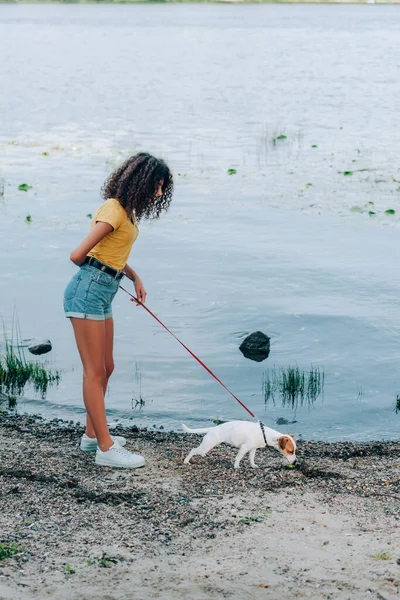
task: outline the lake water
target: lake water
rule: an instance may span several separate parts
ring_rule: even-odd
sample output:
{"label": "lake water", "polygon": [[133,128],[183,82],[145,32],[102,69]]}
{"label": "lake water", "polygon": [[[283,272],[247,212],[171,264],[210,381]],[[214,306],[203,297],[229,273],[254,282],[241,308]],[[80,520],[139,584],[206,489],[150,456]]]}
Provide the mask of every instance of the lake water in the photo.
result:
{"label": "lake water", "polygon": [[[176,194],[170,212],[154,224],[143,223],[129,263],[140,273],[148,292],[148,306],[262,419],[271,426],[279,416],[298,421],[289,428],[297,436],[318,439],[396,439],[399,435],[400,416],[394,413],[394,401],[400,390],[399,242],[400,190],[398,84],[400,73],[400,20],[397,6],[195,5],[0,5],[1,95],[0,172],[5,194],[0,200],[0,312],[8,329],[15,309],[23,337],[52,339],[51,365],[63,370],[62,383],[42,400],[29,393],[19,403],[20,410],[69,419],[82,420],[81,369],[71,327],[62,312],[62,292],[74,269],[67,257],[88,230],[88,216],[100,204],[99,189],[108,173],[128,155],[144,149],[166,158],[175,172]],[[216,419],[248,418],[244,411],[153,319],[120,292],[114,303],[116,368],[107,398],[110,420],[175,429],[183,422],[200,426]],[[313,364],[325,373],[324,395],[311,407],[265,406],[261,383],[266,369],[297,365],[307,371]],[[271,355],[264,363],[246,360],[237,349],[243,338],[256,329],[271,335]],[[143,395],[145,406],[139,411],[132,399]],[[33,186],[26,192],[17,190],[22,182]]]}

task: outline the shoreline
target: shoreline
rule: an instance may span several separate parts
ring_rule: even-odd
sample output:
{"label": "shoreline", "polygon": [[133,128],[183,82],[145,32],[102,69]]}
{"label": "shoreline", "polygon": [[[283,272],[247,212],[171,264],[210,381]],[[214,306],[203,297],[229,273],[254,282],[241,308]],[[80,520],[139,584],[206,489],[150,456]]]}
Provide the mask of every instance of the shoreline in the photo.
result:
{"label": "shoreline", "polygon": [[339,5],[344,4],[354,5],[365,4],[370,4],[391,5],[400,4],[400,0],[376,0],[372,1],[364,0],[108,0],[104,2],[103,0],[23,0],[1,0],[0,4],[55,4],[59,5],[84,4],[104,5],[115,4],[119,5],[136,4],[207,4],[256,5],[277,4],[327,5],[335,4]]}
{"label": "shoreline", "polygon": [[112,429],[128,438],[127,448],[143,453],[147,461],[146,468],[132,471],[95,467],[93,454],[82,453],[77,446],[83,427],[58,420],[46,422],[40,416],[0,414],[1,544],[16,543],[20,549],[14,556],[0,560],[0,598],[116,599],[171,598],[266,598],[272,600],[296,590],[297,598],[394,598],[400,592],[400,442],[298,442],[298,467],[289,471],[276,452],[259,450],[256,458],[260,469],[251,469],[245,459],[239,471],[232,469],[235,449],[222,445],[204,458],[196,457],[190,467],[182,464],[186,452],[197,443],[199,436],[123,427]]}

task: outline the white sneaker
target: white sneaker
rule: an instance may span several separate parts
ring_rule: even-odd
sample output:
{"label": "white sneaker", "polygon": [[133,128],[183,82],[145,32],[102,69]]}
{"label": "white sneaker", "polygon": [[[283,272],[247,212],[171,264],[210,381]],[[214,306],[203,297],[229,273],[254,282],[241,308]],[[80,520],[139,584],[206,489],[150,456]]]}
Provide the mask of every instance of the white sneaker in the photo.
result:
{"label": "white sneaker", "polygon": [[[84,433],[82,436],[80,443],[80,450],[87,452],[96,452],[98,444],[97,443],[97,438],[90,438]],[[121,436],[111,436],[111,438],[114,442],[117,441],[120,446],[125,446],[126,442],[125,438]]]}
{"label": "white sneaker", "polygon": [[132,469],[142,467],[145,465],[145,461],[144,457],[132,453],[123,448],[116,442],[108,450],[104,452],[97,448],[95,460],[95,464],[105,466],[124,468]]}

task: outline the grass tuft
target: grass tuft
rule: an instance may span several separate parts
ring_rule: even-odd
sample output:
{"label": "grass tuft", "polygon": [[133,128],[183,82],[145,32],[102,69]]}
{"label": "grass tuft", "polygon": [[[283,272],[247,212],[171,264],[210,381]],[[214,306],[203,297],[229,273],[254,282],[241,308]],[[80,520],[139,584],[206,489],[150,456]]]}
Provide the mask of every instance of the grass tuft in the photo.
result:
{"label": "grass tuft", "polygon": [[322,394],[324,385],[324,372],[318,368],[311,366],[310,371],[306,371],[300,370],[298,366],[294,367],[289,366],[278,369],[274,368],[265,372],[263,379],[263,387],[265,403],[271,400],[275,405],[275,400],[277,396],[281,397],[283,407],[288,405],[293,409],[297,408],[298,404],[303,405],[305,401],[310,405]]}
{"label": "grass tuft", "polygon": [[4,544],[0,543],[0,560],[3,560],[12,556],[19,553],[23,552],[23,548],[19,546],[17,542],[12,542],[9,544]]}
{"label": "grass tuft", "polygon": [[24,351],[18,344],[19,335],[17,338],[17,350],[14,349],[13,340],[10,341],[4,332],[5,344],[5,351],[0,356],[0,402],[8,399],[8,404],[11,409],[15,405],[17,397],[21,395],[28,384],[32,385],[35,392],[40,394],[44,399],[49,385],[58,385],[61,378],[60,372],[51,370],[44,365],[37,362],[28,362],[25,357]]}
{"label": "grass tuft", "polygon": [[389,560],[393,557],[392,556],[390,552],[386,552],[382,551],[373,555],[373,558],[377,560]]}

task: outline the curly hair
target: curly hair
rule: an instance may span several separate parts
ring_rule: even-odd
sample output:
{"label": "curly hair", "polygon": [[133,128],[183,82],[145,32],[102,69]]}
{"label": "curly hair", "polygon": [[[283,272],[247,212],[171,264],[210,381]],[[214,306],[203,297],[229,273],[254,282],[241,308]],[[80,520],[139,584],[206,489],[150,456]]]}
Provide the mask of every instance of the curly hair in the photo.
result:
{"label": "curly hair", "polygon": [[[165,162],[147,153],[141,152],[129,158],[107,178],[102,188],[102,195],[104,199],[114,198],[118,200],[130,216],[133,212],[139,222],[143,217],[150,220],[159,218],[161,212],[168,209],[172,200],[173,188],[173,179],[171,171]],[[155,195],[162,180],[162,196],[156,197]]]}

